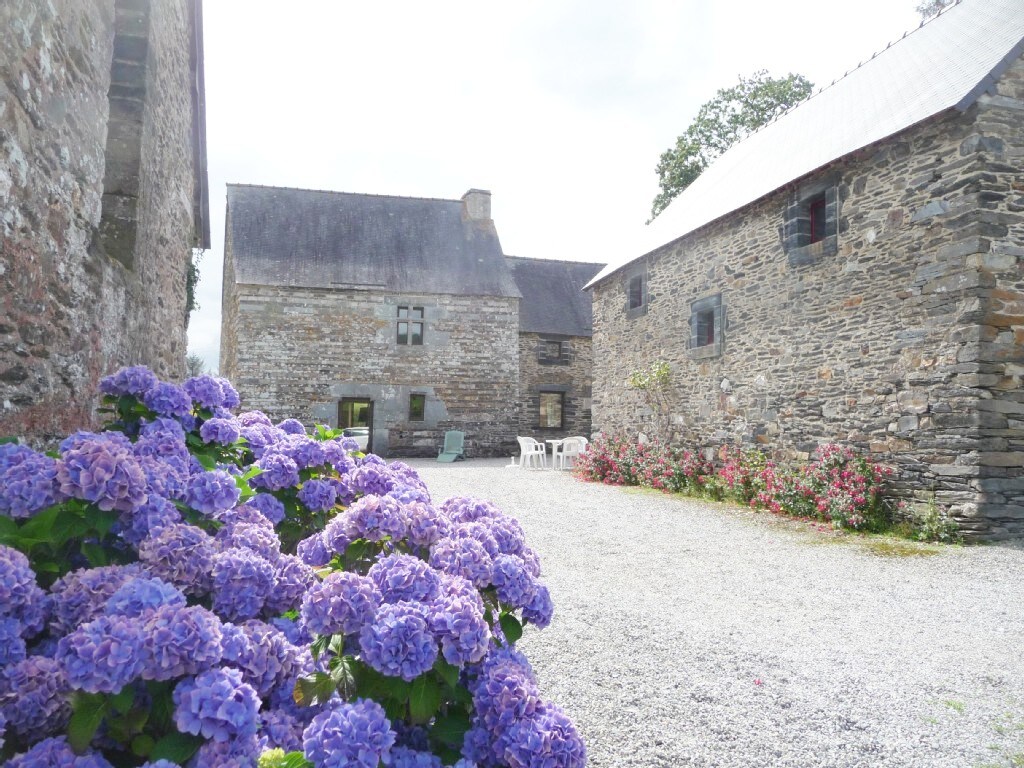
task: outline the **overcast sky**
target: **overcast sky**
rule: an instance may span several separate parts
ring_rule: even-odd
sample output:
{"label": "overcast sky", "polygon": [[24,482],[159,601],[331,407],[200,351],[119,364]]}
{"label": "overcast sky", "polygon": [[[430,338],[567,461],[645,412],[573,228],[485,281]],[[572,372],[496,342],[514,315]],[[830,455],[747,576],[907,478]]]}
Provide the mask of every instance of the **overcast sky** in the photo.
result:
{"label": "overcast sky", "polygon": [[219,363],[220,307],[226,182],[234,182],[355,192],[458,199],[471,186],[492,191],[492,213],[505,253],[518,256],[604,262],[640,255],[633,244],[657,191],[656,162],[714,92],[763,67],[774,77],[798,72],[823,87],[917,25],[916,0],[864,0],[822,3],[818,0],[516,0],[512,2],[281,0],[207,0],[204,4],[207,125],[212,244],[200,263],[199,310],[192,315],[189,346],[215,370]]}

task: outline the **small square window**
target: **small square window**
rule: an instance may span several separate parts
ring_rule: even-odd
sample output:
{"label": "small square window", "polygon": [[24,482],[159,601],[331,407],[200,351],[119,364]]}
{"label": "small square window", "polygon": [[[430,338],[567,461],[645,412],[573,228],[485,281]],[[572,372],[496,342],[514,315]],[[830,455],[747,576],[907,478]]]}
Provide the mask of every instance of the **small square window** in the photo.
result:
{"label": "small square window", "polygon": [[564,396],[564,392],[539,392],[539,399],[540,411],[539,418],[539,428],[562,428],[563,424]]}
{"label": "small square window", "polygon": [[424,307],[398,306],[397,311],[398,320],[396,342],[400,345],[422,345],[424,338]]}
{"label": "small square window", "polygon": [[426,396],[423,394],[411,394],[409,402],[409,421],[424,421],[425,417],[425,400]]}
{"label": "small square window", "polygon": [[546,358],[551,359],[557,359],[561,357],[561,343],[557,341],[549,341],[545,343]]}

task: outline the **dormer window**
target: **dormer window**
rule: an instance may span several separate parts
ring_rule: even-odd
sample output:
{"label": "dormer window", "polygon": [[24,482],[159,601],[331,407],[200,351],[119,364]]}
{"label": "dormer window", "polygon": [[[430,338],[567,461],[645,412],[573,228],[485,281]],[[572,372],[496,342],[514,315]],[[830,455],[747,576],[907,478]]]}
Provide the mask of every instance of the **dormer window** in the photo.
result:
{"label": "dormer window", "polygon": [[839,215],[839,189],[833,181],[819,181],[812,184],[808,184],[793,192],[786,207],[780,232],[784,251],[791,266],[811,265],[820,258],[838,252]]}

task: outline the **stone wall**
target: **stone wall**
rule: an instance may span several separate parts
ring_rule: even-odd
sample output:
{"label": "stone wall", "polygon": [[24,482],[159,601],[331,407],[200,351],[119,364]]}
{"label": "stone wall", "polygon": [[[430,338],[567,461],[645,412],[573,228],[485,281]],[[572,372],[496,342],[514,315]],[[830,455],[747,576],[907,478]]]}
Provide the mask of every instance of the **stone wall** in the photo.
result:
{"label": "stone wall", "polygon": [[[192,97],[194,82],[192,3],[187,0],[101,0],[85,3],[74,0],[5,0],[0,7],[0,207],[3,212],[0,270],[0,434],[20,434],[42,442],[92,423],[98,378],[124,364],[146,363],[164,378],[183,376],[185,351],[185,276],[193,242],[193,188]],[[119,191],[133,199],[132,207],[110,198],[110,170],[119,166]],[[125,78],[135,78],[132,92]]]}
{"label": "stone wall", "polygon": [[[644,261],[613,275],[594,288],[594,428],[630,434],[653,429],[653,416],[624,383],[630,371],[662,357],[673,370],[671,439],[706,446],[741,442],[801,460],[821,442],[836,441],[854,446],[899,469],[893,492],[922,502],[932,498],[951,511],[968,535],[1000,538],[1024,534],[1021,469],[1021,350],[1021,202],[1021,66],[1019,61],[1001,85],[1001,97],[985,97],[965,114],[949,113],[845,158],[827,168],[655,252]],[[789,254],[782,248],[786,217],[804,189],[835,188],[837,236]],[[716,343],[693,349],[694,306],[717,305],[720,298]],[[644,313],[626,311],[626,284],[636,271],[646,272],[648,304]]]}
{"label": "stone wall", "polygon": [[[276,419],[295,417],[306,423],[338,424],[338,407],[342,397],[368,397],[374,402],[373,452],[387,456],[437,456],[447,429],[466,432],[466,449],[469,456],[512,455],[518,416],[518,299],[478,296],[397,295],[365,290],[301,289],[233,284],[226,266],[221,371],[238,387],[245,408],[260,408]],[[397,306],[424,306],[425,328],[423,346],[396,345]],[[411,422],[408,411],[410,394],[426,395],[425,421]]]}
{"label": "stone wall", "polygon": [[[592,342],[589,337],[530,333],[519,333],[519,361],[521,402],[518,434],[534,437],[541,441],[579,435],[589,438],[591,433],[591,381],[593,366]],[[540,394],[541,391],[563,393],[563,425],[561,429],[540,427]],[[551,344],[560,345],[559,353],[555,356]]]}

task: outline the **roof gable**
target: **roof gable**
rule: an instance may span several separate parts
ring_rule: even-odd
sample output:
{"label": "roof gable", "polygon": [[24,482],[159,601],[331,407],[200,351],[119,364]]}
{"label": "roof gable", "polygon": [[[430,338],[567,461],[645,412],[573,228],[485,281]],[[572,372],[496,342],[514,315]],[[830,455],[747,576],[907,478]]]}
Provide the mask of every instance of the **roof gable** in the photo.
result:
{"label": "roof gable", "polygon": [[[636,238],[633,254],[647,254],[745,206],[806,175],[864,147],[898,133],[948,109],[967,110],[1024,50],[1024,14],[1020,0],[963,0],[910,33],[851,72],[742,141],[720,156]],[[597,283],[640,256],[608,265],[589,285]]]}
{"label": "roof gable", "polygon": [[583,291],[583,286],[602,269],[603,264],[508,257],[507,262],[522,296],[520,304],[520,332],[543,333],[576,336],[592,336],[592,300],[590,294]]}
{"label": "roof gable", "polygon": [[227,193],[229,239],[236,283],[299,287],[375,289],[406,293],[464,295],[490,295],[517,297],[519,293],[505,263],[498,237],[491,219],[470,219],[461,200],[413,198],[230,184]]}

